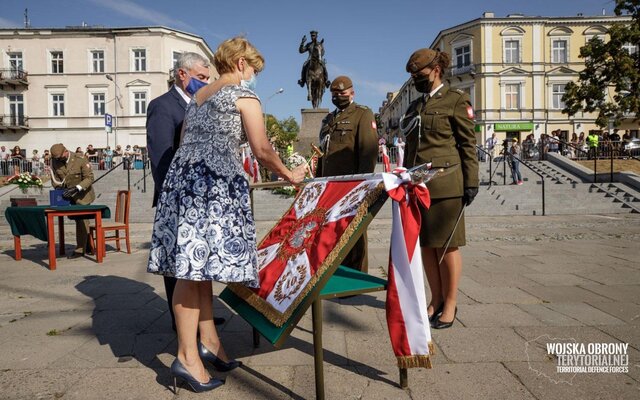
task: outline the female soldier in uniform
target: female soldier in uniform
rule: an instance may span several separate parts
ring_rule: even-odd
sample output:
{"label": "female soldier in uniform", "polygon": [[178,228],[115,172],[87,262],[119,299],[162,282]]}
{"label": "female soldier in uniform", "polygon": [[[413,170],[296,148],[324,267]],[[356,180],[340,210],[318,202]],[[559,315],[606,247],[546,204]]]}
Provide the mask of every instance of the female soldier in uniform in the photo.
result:
{"label": "female soldier in uniform", "polygon": [[[424,94],[410,105],[403,119],[403,125],[406,132],[405,164],[408,168],[425,163],[431,163],[434,168],[455,168],[452,172],[442,177],[434,179],[428,183],[431,200],[430,210],[423,210],[420,237],[423,261],[432,296],[428,309],[431,325],[437,329],[448,328],[453,324],[457,310],[457,290],[463,261],[458,247],[465,245],[465,225],[463,216],[454,232],[455,225],[464,205],[470,205],[478,191],[478,164],[476,156],[473,110],[468,95],[460,90],[453,90],[442,83],[443,72],[448,68],[450,59],[449,54],[426,48],[415,51],[407,61],[406,69],[411,75],[417,91]],[[406,127],[415,120],[415,128]],[[450,234],[451,240],[449,247],[445,249]],[[439,260],[446,250],[443,260],[439,265]]]}

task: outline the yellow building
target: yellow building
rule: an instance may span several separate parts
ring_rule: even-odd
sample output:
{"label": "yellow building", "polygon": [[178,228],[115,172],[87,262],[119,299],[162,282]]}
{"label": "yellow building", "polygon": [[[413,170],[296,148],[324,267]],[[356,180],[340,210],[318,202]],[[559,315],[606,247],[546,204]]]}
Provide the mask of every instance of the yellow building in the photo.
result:
{"label": "yellow building", "polygon": [[[69,148],[82,147],[92,144],[99,149],[113,144],[146,146],[146,107],[150,101],[166,92],[172,80],[171,71],[180,53],[187,51],[198,53],[211,60],[214,53],[202,37],[164,27],[112,28],[81,26],[77,27],[49,29],[0,28],[0,143],[10,148],[17,144],[28,150],[49,148],[52,144],[62,142]],[[113,131],[107,135],[105,128],[105,113],[113,116]],[[212,79],[218,75],[212,66]]]}
{"label": "yellow building", "polygon": [[[495,17],[493,13],[484,13],[482,17],[441,31],[429,47],[451,54],[451,67],[444,77],[451,87],[468,92],[475,110],[477,139],[480,144],[495,132],[499,138],[516,137],[522,139],[532,132],[536,138],[559,128],[567,141],[573,132],[580,133],[599,128],[594,123],[596,115],[580,113],[572,117],[561,112],[564,105],[561,100],[566,83],[578,80],[578,74],[584,67],[584,60],[579,57],[580,48],[595,35],[607,41],[607,28],[614,22],[628,22],[632,17],[622,16],[531,17],[513,13],[505,17]],[[419,95],[409,78],[395,96],[384,101],[380,111],[383,128],[390,136],[395,134],[398,121],[410,101]],[[627,129],[639,130],[637,121],[635,125],[620,127]],[[628,45],[628,51],[638,51],[637,46]]]}

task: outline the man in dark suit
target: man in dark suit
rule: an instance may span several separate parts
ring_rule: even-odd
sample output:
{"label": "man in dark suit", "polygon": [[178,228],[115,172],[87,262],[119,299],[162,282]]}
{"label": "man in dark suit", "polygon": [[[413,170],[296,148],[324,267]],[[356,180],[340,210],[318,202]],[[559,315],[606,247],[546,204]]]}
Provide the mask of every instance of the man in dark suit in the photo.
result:
{"label": "man in dark suit", "polygon": [[[180,145],[180,138],[186,107],[197,90],[201,87],[206,85],[210,77],[209,64],[208,60],[199,54],[185,51],[178,59],[174,69],[174,84],[166,93],[151,101],[147,109],[147,120],[146,124],[147,136],[147,149],[151,164],[151,170],[154,182],[153,208],[157,205],[163,183],[174,155]],[[168,304],[172,319],[172,326],[175,331],[175,318],[172,305],[172,300],[176,282],[175,278],[165,276],[164,281]],[[224,318],[213,318],[216,324],[224,323]]]}

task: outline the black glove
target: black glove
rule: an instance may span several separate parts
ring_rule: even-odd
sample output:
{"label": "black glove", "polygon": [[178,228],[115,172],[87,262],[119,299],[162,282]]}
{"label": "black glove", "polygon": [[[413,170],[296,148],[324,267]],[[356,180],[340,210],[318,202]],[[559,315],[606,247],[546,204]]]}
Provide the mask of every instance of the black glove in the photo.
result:
{"label": "black glove", "polygon": [[66,199],[71,199],[76,196],[79,192],[79,190],[75,187],[71,187],[73,188],[69,188],[64,191],[62,196]]}
{"label": "black glove", "polygon": [[467,207],[471,204],[478,193],[478,188],[476,187],[469,187],[471,188],[466,188],[464,189],[463,202]]}

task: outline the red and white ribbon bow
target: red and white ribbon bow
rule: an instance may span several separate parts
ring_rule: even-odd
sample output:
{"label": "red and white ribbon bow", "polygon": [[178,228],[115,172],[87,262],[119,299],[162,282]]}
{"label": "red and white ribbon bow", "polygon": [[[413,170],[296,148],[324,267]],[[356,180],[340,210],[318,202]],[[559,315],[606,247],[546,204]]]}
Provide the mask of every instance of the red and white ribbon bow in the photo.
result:
{"label": "red and white ribbon bow", "polygon": [[400,368],[424,367],[431,368],[430,356],[432,347],[429,321],[428,319],[419,236],[421,221],[419,203],[425,208],[430,207],[430,198],[428,188],[422,183],[413,185],[410,175],[402,168],[394,170],[397,174],[383,174],[385,189],[393,201],[392,206],[393,216],[386,305],[387,324],[393,349]]}

